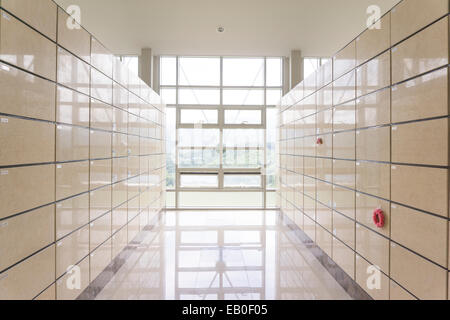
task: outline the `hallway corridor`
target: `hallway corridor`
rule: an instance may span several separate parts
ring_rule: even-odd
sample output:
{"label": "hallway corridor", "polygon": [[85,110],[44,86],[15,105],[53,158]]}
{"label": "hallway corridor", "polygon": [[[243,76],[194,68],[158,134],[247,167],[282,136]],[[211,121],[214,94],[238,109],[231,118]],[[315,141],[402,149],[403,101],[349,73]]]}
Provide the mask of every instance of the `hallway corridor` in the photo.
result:
{"label": "hallway corridor", "polygon": [[154,228],[144,230],[131,245],[124,250],[113,263],[119,267],[108,268],[85,292],[79,299],[116,300],[132,299],[147,300],[165,299],[170,300],[225,300],[257,300],[290,299],[321,300],[325,299],[338,300],[351,299],[344,289],[340,286],[287,225],[283,223],[277,211],[170,211],[162,214],[160,221]]}

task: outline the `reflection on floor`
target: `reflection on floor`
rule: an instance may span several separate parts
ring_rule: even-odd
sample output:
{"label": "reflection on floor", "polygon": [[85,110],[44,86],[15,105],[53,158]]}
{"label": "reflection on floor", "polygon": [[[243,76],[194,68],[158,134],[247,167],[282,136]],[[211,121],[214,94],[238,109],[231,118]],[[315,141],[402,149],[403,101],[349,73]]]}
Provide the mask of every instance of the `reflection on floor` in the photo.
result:
{"label": "reflection on floor", "polygon": [[351,299],[348,295],[308,250],[282,222],[277,211],[181,211],[164,213],[158,225],[141,235],[144,240],[139,246],[127,249],[129,257],[112,279],[96,297],[96,299],[143,299],[147,300],[160,299],[184,299],[197,300],[220,299],[247,300],[272,299],[330,299],[334,300]]}

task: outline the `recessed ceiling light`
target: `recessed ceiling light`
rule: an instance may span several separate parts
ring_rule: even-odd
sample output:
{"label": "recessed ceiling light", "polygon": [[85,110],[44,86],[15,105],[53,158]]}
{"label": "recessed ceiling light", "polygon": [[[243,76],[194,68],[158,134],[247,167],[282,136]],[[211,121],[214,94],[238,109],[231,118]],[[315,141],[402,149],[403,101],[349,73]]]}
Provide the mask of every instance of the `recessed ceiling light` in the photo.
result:
{"label": "recessed ceiling light", "polygon": [[225,32],[225,28],[223,27],[218,27],[217,30],[218,33],[224,33]]}

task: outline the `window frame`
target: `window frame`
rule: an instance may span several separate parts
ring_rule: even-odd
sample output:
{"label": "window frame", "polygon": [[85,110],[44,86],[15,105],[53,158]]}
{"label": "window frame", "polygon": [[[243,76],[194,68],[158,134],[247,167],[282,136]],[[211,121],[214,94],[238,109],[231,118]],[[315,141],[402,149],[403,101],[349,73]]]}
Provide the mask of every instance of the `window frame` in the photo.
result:
{"label": "window frame", "polygon": [[[282,94],[284,87],[284,66],[285,62],[282,57],[256,57],[234,56],[178,56],[164,55],[160,58],[176,58],[176,85],[160,85],[160,89],[175,89],[176,103],[167,105],[168,108],[176,108],[176,113],[175,180],[175,189],[169,191],[175,192],[175,209],[179,209],[179,193],[192,192],[263,192],[263,198],[262,209],[267,209],[267,192],[274,192],[267,185],[266,168],[268,163],[267,160],[267,136],[267,109],[276,109],[277,105],[267,105],[267,100],[268,90],[273,89],[279,90]],[[180,168],[179,163],[179,129],[197,129],[195,128],[210,129],[220,129],[220,144],[219,148],[220,156],[220,164],[219,168]],[[224,150],[223,129],[259,129],[264,130],[264,140],[263,147],[251,148],[246,149],[252,149],[262,150],[264,158],[260,168],[229,168],[224,165]],[[229,58],[243,58],[254,59],[258,58],[264,60],[263,81],[263,86],[226,86],[223,84],[224,66],[223,60]],[[180,63],[179,58],[220,58],[220,86],[200,85],[180,85]],[[190,104],[180,104],[179,97],[180,89],[218,89],[220,92],[220,103],[216,105]],[[259,89],[264,91],[263,105],[225,105],[223,102],[224,91],[230,89],[239,89],[246,90]],[[219,184],[218,188],[182,188],[180,184],[180,176],[183,174],[218,174],[219,180]],[[218,123],[193,124],[181,123],[181,111],[186,109],[205,110],[217,110],[218,114]],[[261,124],[225,124],[225,110],[261,110]],[[237,174],[260,175],[262,184],[260,188],[248,187],[250,188],[228,188],[224,187],[224,177],[228,174]],[[268,86],[267,73],[267,59],[280,59],[281,73],[281,82],[280,86]],[[242,148],[238,147],[237,150],[246,150],[245,146]],[[164,70],[160,69],[159,78]],[[201,147],[193,149],[206,149]]]}

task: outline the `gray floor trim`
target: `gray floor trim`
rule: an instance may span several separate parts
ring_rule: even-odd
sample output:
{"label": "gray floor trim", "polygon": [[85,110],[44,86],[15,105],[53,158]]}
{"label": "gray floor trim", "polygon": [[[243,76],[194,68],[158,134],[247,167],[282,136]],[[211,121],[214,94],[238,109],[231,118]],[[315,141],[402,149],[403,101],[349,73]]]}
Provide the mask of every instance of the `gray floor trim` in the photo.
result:
{"label": "gray floor trim", "polygon": [[[140,232],[131,242],[127,247],[122,250],[118,255],[106,268],[80,295],[76,300],[94,300],[98,295],[106,286],[110,282],[114,276],[121,268],[125,263],[136,248],[140,247],[145,239],[146,234]],[[143,231],[150,231],[156,227],[160,223],[161,216],[164,211],[161,211],[153,220],[148,226],[144,227]]]}
{"label": "gray floor trim", "polygon": [[373,300],[367,292],[363,289],[340,267],[336,263],[313,241],[309,238],[307,234],[303,231],[291,220],[284,214],[280,212],[283,221],[293,232],[296,238],[302,242],[313,255],[350,296],[352,299],[359,300]]}

